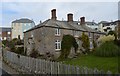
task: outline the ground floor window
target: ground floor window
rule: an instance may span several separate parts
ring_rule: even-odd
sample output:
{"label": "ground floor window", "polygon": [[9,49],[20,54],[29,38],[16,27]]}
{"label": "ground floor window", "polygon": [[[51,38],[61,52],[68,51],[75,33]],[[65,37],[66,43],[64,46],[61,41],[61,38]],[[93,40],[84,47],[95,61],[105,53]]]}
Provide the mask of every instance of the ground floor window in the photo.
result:
{"label": "ground floor window", "polygon": [[55,50],[61,50],[61,41],[57,40],[55,42]]}

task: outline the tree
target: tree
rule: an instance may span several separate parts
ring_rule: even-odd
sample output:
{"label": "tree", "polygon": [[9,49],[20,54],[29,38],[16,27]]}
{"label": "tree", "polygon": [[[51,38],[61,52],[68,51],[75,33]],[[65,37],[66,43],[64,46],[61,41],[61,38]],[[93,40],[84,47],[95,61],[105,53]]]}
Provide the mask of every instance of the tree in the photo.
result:
{"label": "tree", "polygon": [[79,38],[82,42],[82,46],[85,50],[86,53],[88,53],[90,49],[90,43],[89,38],[86,34],[85,35],[83,31],[81,38],[80,36]]}
{"label": "tree", "polygon": [[61,54],[59,58],[57,59],[63,59],[67,58],[69,54],[72,47],[74,47],[75,52],[75,54],[78,48],[78,45],[75,39],[72,35],[64,35],[62,40],[61,47]]}

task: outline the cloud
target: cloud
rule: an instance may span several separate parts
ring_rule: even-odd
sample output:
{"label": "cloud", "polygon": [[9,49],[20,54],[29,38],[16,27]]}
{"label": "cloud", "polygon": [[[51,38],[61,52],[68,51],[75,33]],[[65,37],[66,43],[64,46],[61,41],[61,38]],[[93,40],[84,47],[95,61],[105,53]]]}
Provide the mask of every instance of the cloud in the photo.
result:
{"label": "cloud", "polygon": [[[86,18],[86,20],[90,21],[94,20],[98,22],[102,20],[116,20],[118,15],[117,16],[118,12],[118,9],[117,2],[3,2],[2,7],[2,14],[3,18],[2,21],[3,25],[1,26],[11,26],[11,22],[16,19],[25,18],[33,19],[36,23],[37,25],[41,19],[43,21],[50,18],[51,18],[51,9],[56,8],[57,10],[57,19],[61,20],[63,17],[65,21],[68,18],[66,17],[68,13],[73,13],[74,15],[74,20],[78,20],[81,16],[85,16]],[[113,10],[114,8],[114,12]]]}
{"label": "cloud", "polygon": [[3,0],[3,2],[118,2],[120,0]]}

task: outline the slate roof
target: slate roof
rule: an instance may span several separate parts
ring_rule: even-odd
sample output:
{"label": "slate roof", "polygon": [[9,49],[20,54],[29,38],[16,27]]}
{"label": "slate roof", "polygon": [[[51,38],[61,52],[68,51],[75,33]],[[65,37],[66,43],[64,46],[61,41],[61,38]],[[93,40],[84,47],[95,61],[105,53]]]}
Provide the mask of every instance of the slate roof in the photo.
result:
{"label": "slate roof", "polygon": [[11,28],[1,27],[0,28],[1,33],[2,32],[7,32],[5,31],[11,32]]}
{"label": "slate roof", "polygon": [[90,22],[88,21],[84,23],[88,24],[86,25],[96,25],[98,24],[94,22]]}
{"label": "slate roof", "polygon": [[44,23],[39,24],[36,26],[24,32],[24,33],[30,31],[44,26],[47,27],[52,27],[56,28],[57,27],[67,29],[79,30],[82,31],[95,32],[99,33],[99,32],[89,27],[84,25],[80,25],[79,22],[80,21],[67,22],[69,21],[62,21],[49,19],[43,22]]}
{"label": "slate roof", "polygon": [[31,23],[35,22],[31,20],[26,18],[21,18],[23,19],[16,20],[11,23]]}

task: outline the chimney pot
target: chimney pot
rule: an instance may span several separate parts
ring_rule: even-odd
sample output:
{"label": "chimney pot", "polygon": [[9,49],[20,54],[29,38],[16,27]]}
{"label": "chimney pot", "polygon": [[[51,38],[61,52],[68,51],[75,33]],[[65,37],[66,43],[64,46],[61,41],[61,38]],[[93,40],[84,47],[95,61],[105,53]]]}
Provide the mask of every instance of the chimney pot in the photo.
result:
{"label": "chimney pot", "polygon": [[51,11],[51,15],[52,15],[51,19],[56,20],[57,19],[56,14],[56,9],[52,9]]}
{"label": "chimney pot", "polygon": [[80,20],[80,24],[83,25],[85,24],[85,17],[81,17]]}
{"label": "chimney pot", "polygon": [[68,15],[67,13],[68,22],[72,22],[73,20],[73,15],[74,14],[70,13]]}

